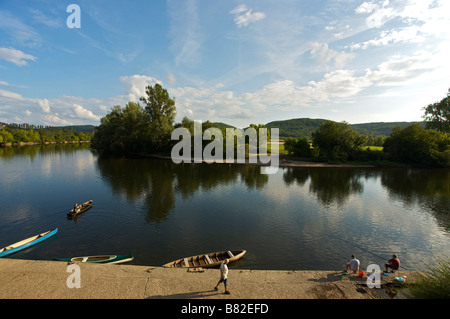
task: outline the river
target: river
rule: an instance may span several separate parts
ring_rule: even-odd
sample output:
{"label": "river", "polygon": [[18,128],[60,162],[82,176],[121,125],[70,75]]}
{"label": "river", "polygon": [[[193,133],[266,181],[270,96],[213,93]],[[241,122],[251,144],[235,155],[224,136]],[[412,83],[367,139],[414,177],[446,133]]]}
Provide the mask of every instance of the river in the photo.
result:
{"label": "river", "polygon": [[[39,233],[58,227],[58,234],[44,242],[10,256],[9,258],[48,260],[58,257],[111,254],[133,254],[135,258],[130,264],[157,266],[182,257],[217,251],[246,249],[246,255],[230,267],[250,269],[291,270],[342,270],[353,253],[360,261],[362,269],[373,262],[381,266],[394,253],[398,254],[405,269],[412,270],[422,269],[435,256],[450,255],[450,169],[362,168],[310,168],[296,167],[282,168],[274,175],[260,174],[260,166],[238,164],[175,164],[170,160],[146,158],[101,158],[85,144],[68,144],[13,147],[0,148],[0,248]],[[94,203],[93,208],[75,219],[67,219],[67,213],[76,202],[81,203],[91,199]]]}

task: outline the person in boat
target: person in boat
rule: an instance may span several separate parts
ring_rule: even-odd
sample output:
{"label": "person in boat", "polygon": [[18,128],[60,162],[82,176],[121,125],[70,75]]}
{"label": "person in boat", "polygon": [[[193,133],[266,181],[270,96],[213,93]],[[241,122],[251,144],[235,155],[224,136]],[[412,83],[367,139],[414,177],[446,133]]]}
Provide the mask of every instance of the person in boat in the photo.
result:
{"label": "person in boat", "polygon": [[360,261],[353,255],[351,255],[351,258],[349,262],[347,263],[345,271],[347,272],[348,269],[350,269],[355,273],[357,273],[359,271]]}
{"label": "person in boat", "polygon": [[229,290],[228,289],[228,277],[227,279],[228,273],[228,268],[227,264],[229,263],[229,259],[226,259],[221,263],[220,270],[221,273],[219,282],[217,284],[214,289],[217,290],[218,290],[218,286],[223,282],[225,287],[225,294],[230,294]]}
{"label": "person in boat", "polygon": [[395,254],[393,254],[391,259],[389,259],[387,264],[383,265],[385,266],[385,272],[388,273],[388,269],[389,267],[392,271],[393,272],[399,269],[400,267],[400,261],[397,255]]}
{"label": "person in boat", "polygon": [[73,211],[75,214],[79,212],[80,210],[80,208],[77,203],[75,203]]}

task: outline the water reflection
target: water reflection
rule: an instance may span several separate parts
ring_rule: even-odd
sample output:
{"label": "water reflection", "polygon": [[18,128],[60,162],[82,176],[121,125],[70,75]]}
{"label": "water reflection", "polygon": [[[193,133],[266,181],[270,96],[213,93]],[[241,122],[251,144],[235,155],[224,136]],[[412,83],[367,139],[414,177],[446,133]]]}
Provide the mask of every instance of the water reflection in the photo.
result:
{"label": "water reflection", "polygon": [[32,162],[35,157],[39,157],[56,154],[72,154],[72,155],[81,150],[90,150],[90,143],[67,143],[65,144],[44,144],[38,145],[20,146],[0,147],[0,158],[4,161],[12,160],[12,159],[20,157],[25,158],[23,157],[29,158]]}
{"label": "water reflection", "polygon": [[200,190],[205,191],[210,191],[221,185],[231,185],[240,179],[249,189],[260,189],[268,182],[268,176],[261,174],[259,167],[246,165],[212,164],[175,164],[170,160],[164,160],[141,158],[132,160],[112,158],[98,158],[97,165],[102,177],[116,195],[125,195],[129,201],[143,200],[147,212],[146,221],[153,223],[162,223],[175,208],[176,193],[180,194],[183,199],[187,199]]}
{"label": "water reflection", "polygon": [[[117,158],[100,158],[84,144],[32,146],[0,149],[0,243],[7,244],[22,239],[25,233],[30,235],[47,230],[52,226],[61,228],[59,235],[42,249],[22,253],[19,257],[35,259],[52,258],[57,255],[104,254],[104,250],[135,254],[135,263],[143,265],[160,265],[174,259],[199,253],[229,249],[247,249],[247,254],[240,264],[243,268],[268,269],[341,269],[351,254],[356,253],[364,265],[382,260],[374,260],[372,255],[348,243],[354,242],[376,254],[389,257],[393,252],[399,252],[406,267],[419,265],[436,253],[450,253],[449,232],[450,170],[369,169],[353,168],[283,168],[273,175],[261,174],[259,165],[203,164],[173,164],[171,160],[144,158],[125,159]],[[66,213],[74,201],[94,199],[94,209],[82,216],[77,223],[67,220]]]}
{"label": "water reflection", "polygon": [[[184,200],[194,196],[197,191],[210,191],[220,186],[230,186],[238,182],[243,183],[247,189],[263,189],[268,183],[270,175],[261,174],[259,166],[251,165],[205,164],[174,164],[169,160],[164,160],[141,158],[131,160],[114,158],[98,158],[97,165],[102,177],[116,195],[125,195],[129,201],[143,200],[147,212],[146,221],[154,223],[162,223],[175,208],[176,194],[180,194]],[[386,169],[331,168],[284,168],[283,173],[283,180],[286,186],[308,187],[310,193],[314,195],[322,205],[330,207],[343,207],[352,196],[360,196],[364,191],[364,186],[367,181],[380,179],[382,185],[393,199],[403,202],[406,206],[419,204],[425,211],[433,214],[440,225],[450,231],[449,215],[450,199],[450,170]]]}
{"label": "water reflection", "polygon": [[418,204],[426,212],[432,213],[438,224],[448,232],[450,231],[450,169],[437,169],[433,170],[421,169],[387,169],[382,172],[381,177],[381,184],[388,190],[390,197],[402,201],[404,205],[410,207]]}
{"label": "water reflection", "polygon": [[[139,203],[147,224],[163,226],[167,233],[164,237],[174,256],[205,251],[208,245],[212,248],[233,246],[249,248],[246,264],[269,269],[285,269],[287,260],[298,269],[331,269],[356,251],[364,263],[377,262],[372,255],[348,244],[353,241],[377,254],[389,256],[393,253],[400,253],[411,263],[415,264],[427,258],[431,248],[448,251],[445,237],[450,228],[448,216],[450,171],[430,170],[339,168],[284,168],[274,175],[261,174],[259,165],[203,164],[173,164],[170,159],[164,160],[144,158],[131,159],[98,158],[97,164],[100,175],[116,196],[125,197],[131,203]],[[436,219],[443,232],[436,236],[432,235],[436,230],[436,223],[429,219],[430,215]],[[184,240],[183,244],[171,237],[174,233]],[[209,240],[207,244],[204,240],[207,233]],[[284,261],[278,260],[282,253]]]}
{"label": "water reflection", "polygon": [[364,188],[359,171],[354,169],[340,168],[342,169],[314,168],[287,168],[283,176],[284,182],[289,186],[295,182],[302,187],[309,179],[309,191],[314,194],[321,203],[326,206],[342,206],[352,194],[359,194],[363,192]]}

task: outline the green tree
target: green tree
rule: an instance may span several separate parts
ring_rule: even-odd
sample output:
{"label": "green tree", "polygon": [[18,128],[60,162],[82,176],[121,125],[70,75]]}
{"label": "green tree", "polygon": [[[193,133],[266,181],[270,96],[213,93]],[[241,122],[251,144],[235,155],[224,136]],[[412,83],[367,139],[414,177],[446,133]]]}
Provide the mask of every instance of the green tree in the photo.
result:
{"label": "green tree", "polygon": [[150,132],[150,126],[148,114],[139,103],[130,102],[123,108],[119,106],[114,106],[109,114],[102,118],[100,126],[96,128],[92,141],[92,148],[100,149],[107,153],[123,154],[140,152],[145,150],[149,140]]}
{"label": "green tree", "polygon": [[1,129],[0,132],[0,143],[8,143],[13,142],[14,137],[13,136],[10,132],[5,129]]}
{"label": "green tree", "polygon": [[301,157],[310,157],[312,154],[310,144],[306,138],[302,137],[298,139],[293,139],[295,138],[288,137],[285,141],[284,147],[288,152],[290,154]]}
{"label": "green tree", "polygon": [[175,128],[181,127],[186,128],[188,129],[191,135],[191,137],[194,136],[194,121],[189,119],[189,118],[185,116],[182,120],[182,122],[180,123],[175,124],[174,127]]}
{"label": "green tree", "polygon": [[160,84],[156,84],[153,86],[146,86],[146,97],[141,97],[140,99],[145,105],[145,110],[149,116],[152,146],[155,151],[162,151],[167,149],[170,144],[171,131],[172,132],[174,128],[173,124],[176,114],[175,99],[170,97],[166,89],[164,89]]}
{"label": "green tree", "polygon": [[171,133],[173,129],[173,124],[175,116],[175,101],[169,97],[167,90],[162,88],[158,83],[153,86],[146,86],[146,92],[147,96],[139,99],[145,103],[145,108],[138,103],[130,102],[123,108],[119,106],[113,107],[110,113],[101,119],[101,124],[96,128],[92,142],[92,148],[100,149],[105,153],[126,154],[142,152],[158,152],[168,150],[171,144]]}
{"label": "green tree", "polygon": [[446,166],[450,165],[450,134],[433,130],[428,130],[420,126],[420,124],[412,124],[412,125],[404,129],[397,127],[393,129],[393,132],[389,138],[387,138],[383,146],[384,148],[384,152],[388,153],[390,158],[395,161],[419,165],[434,166]]}
{"label": "green tree", "polygon": [[315,157],[324,160],[341,161],[350,159],[362,149],[362,147],[366,142],[366,137],[351,129],[351,126],[345,122],[338,123],[333,121],[327,121],[320,125],[318,130],[312,133],[312,137],[314,149],[313,153]]}
{"label": "green tree", "polygon": [[[424,118],[426,126],[426,128],[440,131],[450,133],[450,99],[448,95],[447,97],[438,102],[431,104],[424,108],[425,112]],[[450,88],[449,91],[450,94]]]}

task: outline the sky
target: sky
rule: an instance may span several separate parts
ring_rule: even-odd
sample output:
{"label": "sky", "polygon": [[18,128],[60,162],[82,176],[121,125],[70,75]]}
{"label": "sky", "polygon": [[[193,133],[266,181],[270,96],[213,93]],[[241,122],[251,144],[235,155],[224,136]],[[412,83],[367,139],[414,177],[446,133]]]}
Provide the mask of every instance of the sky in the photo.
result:
{"label": "sky", "polygon": [[[0,122],[58,126],[90,124],[95,125],[116,105],[125,106],[128,101],[138,102],[147,85],[161,84],[176,101],[177,123],[185,116],[193,120],[222,122],[243,128],[251,124],[266,124],[272,121],[300,118],[319,118],[354,124],[371,122],[422,121],[423,107],[445,98],[450,85],[450,61],[446,54],[450,49],[450,1],[446,0],[279,0],[275,1],[259,0],[147,0],[115,1],[49,0],[0,0]],[[76,12],[69,4],[78,4],[79,20]]]}

